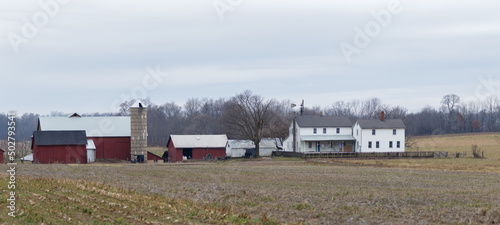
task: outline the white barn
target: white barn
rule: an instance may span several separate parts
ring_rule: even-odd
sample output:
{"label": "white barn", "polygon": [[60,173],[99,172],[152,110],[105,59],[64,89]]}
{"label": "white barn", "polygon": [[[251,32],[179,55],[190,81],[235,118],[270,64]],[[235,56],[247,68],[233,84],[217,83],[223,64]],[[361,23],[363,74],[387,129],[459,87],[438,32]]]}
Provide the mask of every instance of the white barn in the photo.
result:
{"label": "white barn", "polygon": [[[243,157],[247,151],[247,149],[255,149],[255,145],[253,141],[247,140],[229,140],[228,143],[226,150],[226,155],[236,158]],[[272,152],[277,150],[276,145],[273,139],[262,139],[260,145],[259,143],[260,151],[260,156],[263,157],[268,157],[272,155]]]}
{"label": "white barn", "polygon": [[357,152],[369,153],[374,152],[405,152],[405,130],[406,128],[404,122],[400,119],[387,119],[386,121],[382,115],[382,119],[362,120],[358,120],[353,127],[353,135],[356,140],[356,146]]}

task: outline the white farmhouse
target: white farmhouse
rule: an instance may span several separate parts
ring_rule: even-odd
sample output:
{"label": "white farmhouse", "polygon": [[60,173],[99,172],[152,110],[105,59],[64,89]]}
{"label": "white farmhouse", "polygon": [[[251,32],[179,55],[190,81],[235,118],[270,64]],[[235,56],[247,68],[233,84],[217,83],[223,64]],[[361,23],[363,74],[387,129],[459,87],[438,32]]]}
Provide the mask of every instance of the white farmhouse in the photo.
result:
{"label": "white farmhouse", "polygon": [[355,139],[352,134],[352,124],[347,116],[297,116],[292,123],[289,133],[289,137],[284,142],[283,150],[294,152],[351,152],[355,151]]}
{"label": "white farmhouse", "polygon": [[353,127],[353,135],[356,140],[356,152],[370,153],[373,152],[405,152],[405,123],[400,119],[385,119],[382,113],[382,119],[362,120],[358,120]]}

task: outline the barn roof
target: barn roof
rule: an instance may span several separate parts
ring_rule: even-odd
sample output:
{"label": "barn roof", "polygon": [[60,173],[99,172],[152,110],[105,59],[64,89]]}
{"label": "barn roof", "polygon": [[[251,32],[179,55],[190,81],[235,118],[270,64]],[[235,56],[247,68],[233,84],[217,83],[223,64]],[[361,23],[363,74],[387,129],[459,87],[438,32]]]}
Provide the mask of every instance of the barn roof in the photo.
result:
{"label": "barn roof", "polygon": [[88,137],[130,137],[131,135],[130,117],[40,117],[39,120],[40,131],[58,131],[79,130],[85,130]]}
{"label": "barn roof", "polygon": [[173,142],[176,148],[225,148],[227,144],[228,140],[226,135],[170,135],[168,143]]}
{"label": "barn roof", "polygon": [[379,119],[372,119],[370,120],[358,120],[357,122],[363,130],[364,129],[406,129],[406,127],[402,119],[387,119],[383,121]]}
{"label": "barn roof", "polygon": [[87,145],[87,137],[85,131],[34,131],[34,144],[38,146],[61,145]]}
{"label": "barn roof", "polygon": [[298,116],[300,117],[296,117],[296,121],[300,127],[352,127],[352,124],[348,117],[344,116]]}

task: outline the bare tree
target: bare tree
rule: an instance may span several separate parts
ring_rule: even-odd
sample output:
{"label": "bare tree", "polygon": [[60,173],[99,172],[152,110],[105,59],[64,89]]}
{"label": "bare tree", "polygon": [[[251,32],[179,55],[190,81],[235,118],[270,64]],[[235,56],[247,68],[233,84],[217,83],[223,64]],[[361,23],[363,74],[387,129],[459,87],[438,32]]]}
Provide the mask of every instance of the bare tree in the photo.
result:
{"label": "bare tree", "polygon": [[255,145],[256,151],[256,155],[260,156],[260,142],[266,135],[264,129],[269,127],[271,119],[270,112],[271,114],[271,106],[275,100],[266,100],[262,97],[258,95],[254,95],[251,91],[247,90],[242,93],[237,95],[229,100],[224,106],[223,114],[221,118],[224,129],[230,137],[252,140]]}
{"label": "bare tree", "polygon": [[271,107],[270,118],[270,123],[268,128],[264,130],[266,132],[266,136],[272,137],[277,147],[282,146],[284,141],[289,135],[289,130],[293,117],[293,111],[291,106],[292,104],[290,100],[284,100],[280,102],[274,101]]}
{"label": "bare tree", "polygon": [[[455,94],[449,94],[444,96],[441,102],[442,106],[442,110],[447,116],[445,117],[447,124],[446,130],[451,133],[451,132],[457,128],[459,128],[459,122],[460,118],[461,117],[457,116],[457,111],[458,105],[460,102],[460,97]],[[453,126],[454,122],[457,126]]]}

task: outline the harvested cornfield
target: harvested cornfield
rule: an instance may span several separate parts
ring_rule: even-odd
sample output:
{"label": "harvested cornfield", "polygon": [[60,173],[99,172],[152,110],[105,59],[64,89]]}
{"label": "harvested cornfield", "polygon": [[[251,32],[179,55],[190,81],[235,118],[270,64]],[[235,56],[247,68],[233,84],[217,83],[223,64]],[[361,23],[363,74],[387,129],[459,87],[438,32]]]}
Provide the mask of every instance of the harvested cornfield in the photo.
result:
{"label": "harvested cornfield", "polygon": [[[128,164],[60,165],[20,165],[17,172],[24,182],[19,184],[20,206],[26,219],[40,224],[39,216],[43,215],[44,221],[53,221],[67,216],[74,219],[68,222],[91,221],[115,223],[177,222],[186,223],[263,223],[320,223],[341,224],[364,223],[422,224],[435,223],[451,224],[492,222],[500,220],[500,173],[477,173],[453,171],[428,170],[342,165],[296,161],[291,162],[267,160],[238,160],[218,163],[134,165]],[[67,198],[88,199],[89,202],[104,201],[104,205],[114,202],[131,207],[137,202],[132,196],[120,201],[100,192],[92,192],[94,184],[98,190],[110,186],[114,193],[131,195],[150,200],[138,203],[146,208],[136,213],[142,215],[131,216],[132,211],[122,210],[108,211],[96,210],[105,206],[99,205],[95,206],[69,200],[65,202],[49,201],[42,203],[39,198]],[[193,212],[185,208],[165,214],[164,208],[176,201],[200,209]],[[63,212],[66,207],[84,212],[72,216]],[[215,212],[214,217],[206,216],[206,209]],[[44,186],[42,182],[46,184],[62,182],[64,184]],[[84,209],[93,210],[91,214],[85,214]],[[2,221],[6,221],[6,213],[2,213]],[[25,186],[31,193],[23,193]],[[3,182],[2,189],[5,194],[6,186]],[[89,189],[81,188],[91,184]],[[61,190],[74,190],[67,193]],[[103,213],[97,218],[97,212]],[[157,201],[159,205],[151,204]]]}

